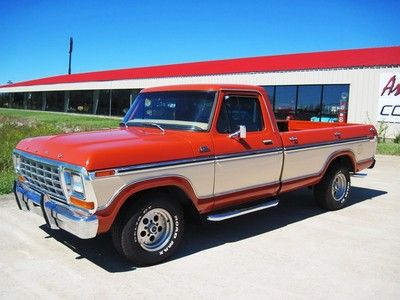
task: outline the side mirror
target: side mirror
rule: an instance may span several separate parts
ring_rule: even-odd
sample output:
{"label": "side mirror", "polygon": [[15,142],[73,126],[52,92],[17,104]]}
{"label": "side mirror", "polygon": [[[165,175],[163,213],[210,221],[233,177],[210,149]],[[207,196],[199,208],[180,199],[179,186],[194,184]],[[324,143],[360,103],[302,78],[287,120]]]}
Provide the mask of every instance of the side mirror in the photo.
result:
{"label": "side mirror", "polygon": [[244,125],[240,125],[239,128],[239,130],[229,135],[229,138],[233,138],[244,139],[246,138],[246,132],[247,134],[246,126]]}

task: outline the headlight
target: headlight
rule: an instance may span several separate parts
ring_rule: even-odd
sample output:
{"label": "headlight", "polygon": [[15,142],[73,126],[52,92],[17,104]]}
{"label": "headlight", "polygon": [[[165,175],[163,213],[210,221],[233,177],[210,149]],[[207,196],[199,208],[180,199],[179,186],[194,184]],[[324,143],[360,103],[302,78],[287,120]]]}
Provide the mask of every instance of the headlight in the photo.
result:
{"label": "headlight", "polygon": [[68,170],[63,170],[63,182],[65,186],[65,191],[67,195],[66,194],[67,197],[74,196],[80,199],[85,199],[85,194],[83,180],[82,175]]}
{"label": "headlight", "polygon": [[61,173],[62,183],[65,195],[68,200],[70,204],[74,205],[76,207],[83,209],[92,213],[96,210],[96,200],[92,198],[88,200],[86,195],[84,178],[82,174],[78,172],[67,169],[63,169]]}
{"label": "headlight", "polygon": [[72,175],[72,191],[77,193],[84,194],[84,190],[83,186],[82,177],[81,175],[73,174]]}

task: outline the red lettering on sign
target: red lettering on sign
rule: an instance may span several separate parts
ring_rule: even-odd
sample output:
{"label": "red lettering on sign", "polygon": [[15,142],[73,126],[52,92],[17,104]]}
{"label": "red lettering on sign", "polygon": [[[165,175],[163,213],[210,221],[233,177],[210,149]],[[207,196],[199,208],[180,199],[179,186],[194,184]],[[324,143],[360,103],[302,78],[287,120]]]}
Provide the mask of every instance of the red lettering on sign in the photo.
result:
{"label": "red lettering on sign", "polygon": [[396,86],[396,75],[395,75],[391,77],[386,85],[383,89],[381,95],[382,97],[387,90],[388,92],[387,94],[388,96],[395,92],[394,96],[396,96],[400,94],[400,84],[397,84]]}

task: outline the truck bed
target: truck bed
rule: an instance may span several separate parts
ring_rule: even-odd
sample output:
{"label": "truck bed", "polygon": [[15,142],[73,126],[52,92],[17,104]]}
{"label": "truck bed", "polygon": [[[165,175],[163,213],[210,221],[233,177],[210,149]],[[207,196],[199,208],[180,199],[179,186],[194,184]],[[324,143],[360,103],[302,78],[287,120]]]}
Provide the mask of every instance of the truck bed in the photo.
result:
{"label": "truck bed", "polygon": [[319,180],[324,172],[324,167],[337,152],[346,153],[352,158],[353,169],[357,171],[366,167],[372,164],[372,157],[374,156],[376,147],[375,128],[371,125],[343,123],[320,123],[305,121],[290,120],[288,121],[277,121],[284,150],[284,162],[281,180],[283,186],[282,191],[287,191],[295,189],[299,187],[298,181],[303,181],[302,184],[307,182],[301,179],[310,178],[309,186],[313,184]]}

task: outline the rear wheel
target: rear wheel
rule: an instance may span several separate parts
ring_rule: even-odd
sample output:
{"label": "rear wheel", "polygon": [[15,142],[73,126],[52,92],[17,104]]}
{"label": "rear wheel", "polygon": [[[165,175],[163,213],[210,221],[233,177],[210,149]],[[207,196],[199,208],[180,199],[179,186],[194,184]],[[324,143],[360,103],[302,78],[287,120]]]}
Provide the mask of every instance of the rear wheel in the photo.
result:
{"label": "rear wheel", "polygon": [[138,203],[131,208],[131,212],[126,215],[119,224],[116,222],[116,228],[112,231],[114,244],[119,252],[137,266],[151,265],[159,263],[165,260],[173,254],[177,249],[182,238],[184,227],[184,222],[182,210],[180,204],[164,194],[158,193],[151,193],[139,199]]}
{"label": "rear wheel", "polygon": [[348,198],[349,191],[350,187],[350,174],[348,169],[342,165],[336,164],[329,168],[322,180],[318,184],[314,186],[314,197],[319,205],[323,208],[330,210],[336,210],[342,208],[345,204]]}

